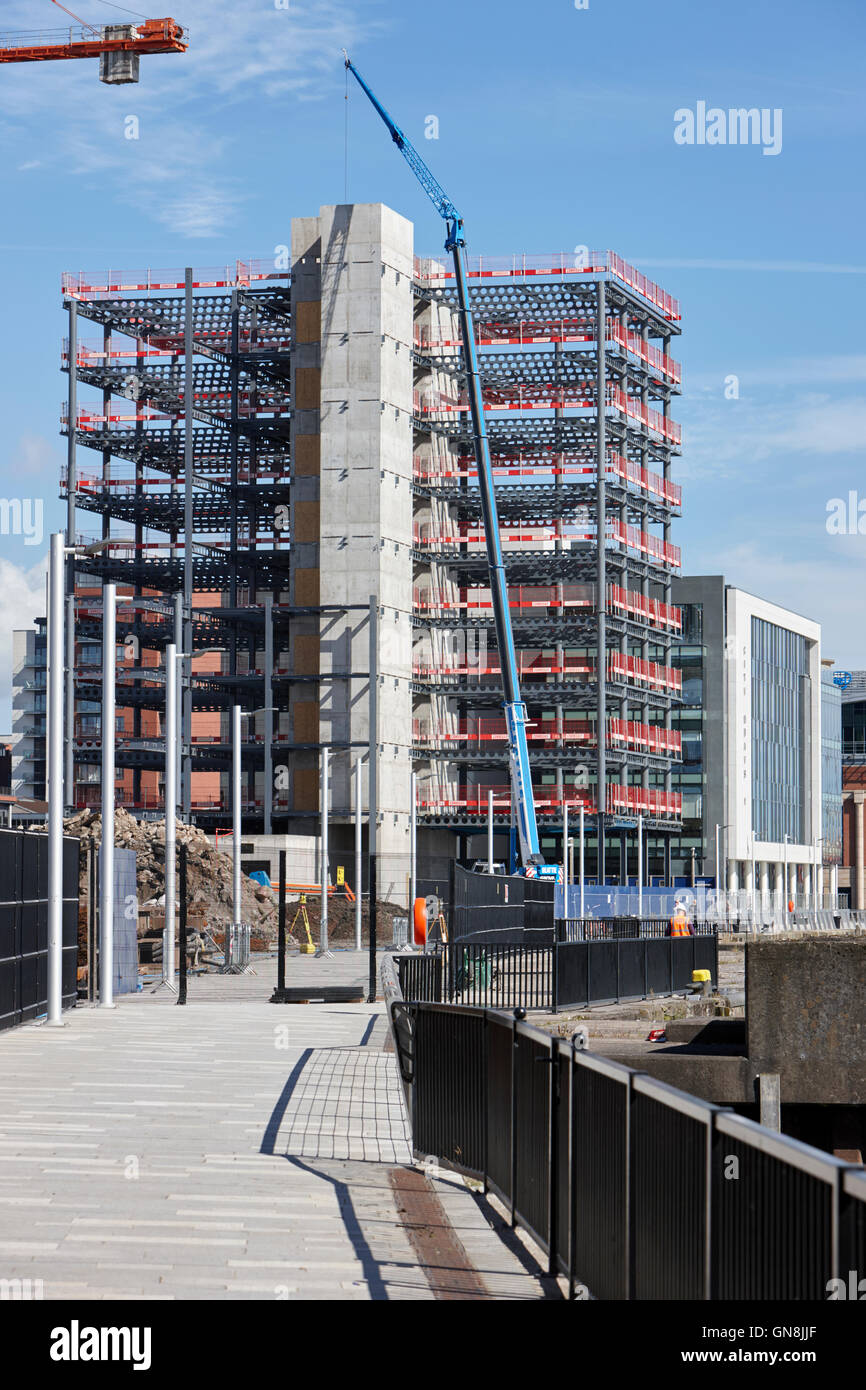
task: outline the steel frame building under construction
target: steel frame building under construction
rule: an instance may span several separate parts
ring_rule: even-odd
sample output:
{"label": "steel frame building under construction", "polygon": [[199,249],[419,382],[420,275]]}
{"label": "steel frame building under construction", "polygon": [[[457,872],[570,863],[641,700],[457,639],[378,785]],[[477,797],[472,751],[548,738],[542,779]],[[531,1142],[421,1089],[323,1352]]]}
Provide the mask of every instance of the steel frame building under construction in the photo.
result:
{"label": "steel frame building under construction", "polygon": [[[348,846],[359,775],[366,814],[372,797],[389,891],[406,897],[412,788],[416,787],[419,863],[477,852],[471,837],[485,834],[491,790],[500,859],[511,817],[501,688],[449,265],[415,257],[412,224],[383,205],[339,205],[293,221],[291,243],[271,261],[240,262],[224,270],[63,277],[70,335],[66,346],[69,532],[89,547],[69,562],[76,576],[75,724],[76,803],[85,804],[98,774],[100,695],[96,666],[102,580],[114,580],[124,598],[118,609],[119,800],[139,815],[160,813],[165,644],[186,652],[182,710],[182,813],[211,828],[229,823],[230,705],[244,707],[245,826],[305,834],[318,827],[320,750],[331,750],[334,837]],[[670,477],[681,434],[669,411],[681,378],[669,347],[680,326],[677,302],[612,253],[471,261],[470,283],[524,699],[540,830],[547,859],[559,856],[564,807],[587,814],[587,873],[620,877],[637,866],[621,854],[642,815],[652,873],[665,874],[667,834],[679,828],[679,797],[669,787],[680,738],[670,727],[680,680],[667,655],[681,625],[669,591],[680,553],[670,540],[681,492]],[[85,537],[75,529],[79,510],[99,518]],[[597,862],[595,818],[604,816],[603,851]],[[80,464],[79,445],[96,452],[95,468]]]}

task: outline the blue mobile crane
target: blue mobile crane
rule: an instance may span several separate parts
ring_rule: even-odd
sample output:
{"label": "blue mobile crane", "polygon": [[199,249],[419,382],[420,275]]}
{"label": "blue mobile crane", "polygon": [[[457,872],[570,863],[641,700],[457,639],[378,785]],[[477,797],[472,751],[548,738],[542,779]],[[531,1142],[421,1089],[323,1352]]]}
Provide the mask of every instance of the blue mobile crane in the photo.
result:
{"label": "blue mobile crane", "polygon": [[345,68],[351,72],[390,132],[391,137],[446,224],[445,247],[453,261],[476,464],[487,553],[495,627],[503,682],[511,783],[516,810],[522,872],[545,877],[557,875],[557,867],[545,865],[540,850],[526,734],[526,710],[520,692],[488,438],[484,418],[473,317],[468,295],[463,219],[421,157],[364,80],[344,49]]}

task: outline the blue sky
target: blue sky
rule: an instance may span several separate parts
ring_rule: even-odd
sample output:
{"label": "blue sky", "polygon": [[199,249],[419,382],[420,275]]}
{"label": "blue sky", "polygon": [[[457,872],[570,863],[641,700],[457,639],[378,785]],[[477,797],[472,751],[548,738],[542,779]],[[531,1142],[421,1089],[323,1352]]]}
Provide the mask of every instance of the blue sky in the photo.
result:
{"label": "blue sky", "polygon": [[[0,497],[44,498],[46,535],[64,522],[56,484],[66,447],[57,430],[66,381],[59,370],[61,270],[210,264],[271,251],[289,240],[290,219],[344,198],[344,76],[339,50],[344,44],[464,212],[471,253],[546,252],[582,246],[616,249],[682,300],[684,333],[673,349],[684,365],[684,393],[673,414],[684,424],[684,519],[676,529],[687,572],[713,572],[822,622],[825,652],[846,667],[866,666],[862,583],[866,536],[827,534],[827,503],[854,490],[866,501],[866,346],[860,325],[864,300],[864,10],[850,0],[830,0],[819,8],[796,0],[731,0],[724,6],[630,0],[539,0],[536,4],[310,0],[176,0],[175,16],[192,31],[188,55],[142,59],[140,85],[111,89],[98,82],[94,62],[3,66],[0,80],[5,332],[0,343]],[[348,197],[354,201],[385,201],[415,221],[418,251],[440,249],[440,222],[359,91],[349,91]],[[45,548],[0,535],[0,733],[8,725],[9,633],[41,605]],[[677,110],[719,107],[782,110],[782,152],[766,156],[759,145],[682,145],[673,140]],[[48,0],[5,0],[2,29],[55,28],[64,18]],[[106,23],[123,17],[99,0],[75,0],[83,19]],[[139,117],[139,140],[123,137],[129,115]],[[439,119],[439,139],[425,140],[425,118]],[[724,395],[729,376],[738,378],[739,399]]]}

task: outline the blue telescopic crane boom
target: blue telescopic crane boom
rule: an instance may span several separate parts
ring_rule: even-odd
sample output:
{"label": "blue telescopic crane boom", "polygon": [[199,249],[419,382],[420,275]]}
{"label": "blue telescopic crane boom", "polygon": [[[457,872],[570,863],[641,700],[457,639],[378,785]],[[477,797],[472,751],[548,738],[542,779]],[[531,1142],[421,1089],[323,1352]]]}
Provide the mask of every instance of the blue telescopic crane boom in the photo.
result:
{"label": "blue telescopic crane boom", "polygon": [[453,258],[477,472],[479,485],[496,632],[504,690],[504,704],[509,750],[511,782],[517,813],[521,858],[524,869],[543,863],[540,851],[526,735],[526,710],[520,692],[488,438],[484,417],[473,317],[469,301],[462,217],[412,144],[386,111],[343,49],[346,69],[351,72],[390,132],[391,137],[447,225],[445,248]]}

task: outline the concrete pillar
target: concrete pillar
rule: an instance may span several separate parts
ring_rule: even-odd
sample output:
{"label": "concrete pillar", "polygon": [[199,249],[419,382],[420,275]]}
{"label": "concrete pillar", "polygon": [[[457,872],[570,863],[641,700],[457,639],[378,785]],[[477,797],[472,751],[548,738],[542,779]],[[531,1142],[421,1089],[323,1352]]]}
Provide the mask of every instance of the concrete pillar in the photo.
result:
{"label": "concrete pillar", "polygon": [[[409,875],[412,719],[412,599],[413,228],[410,222],[381,204],[323,206],[316,217],[292,221],[294,315],[297,346],[294,357],[292,602],[330,610],[294,623],[292,661],[295,670],[318,678],[318,684],[298,685],[291,701],[294,740],[338,747],[367,745],[369,738],[369,628],[362,613],[373,594],[378,602],[378,709],[379,715],[378,822],[379,896],[406,903]],[[293,756],[293,809],[307,813],[316,806],[318,754],[311,749]],[[352,756],[334,756],[332,798],[335,828],[350,824]]]}
{"label": "concrete pillar", "polygon": [[807,862],[804,866],[803,883],[803,893],[808,905],[811,905],[812,884],[811,871],[811,865]]}
{"label": "concrete pillar", "polygon": [[854,908],[860,910],[866,906],[866,864],[864,864],[864,792],[854,792],[855,820],[853,853],[854,871],[853,886]]}
{"label": "concrete pillar", "polygon": [[770,889],[770,865],[768,861],[761,861],[759,865],[760,881],[760,889],[762,894],[769,893]]}
{"label": "concrete pillar", "polygon": [[779,1073],[763,1073],[758,1076],[759,1095],[760,1125],[780,1133],[781,1127],[781,1108],[780,1077]]}
{"label": "concrete pillar", "polygon": [[824,873],[824,869],[822,864],[816,866],[816,885],[817,907],[822,909],[824,905],[823,901],[825,892]]}
{"label": "concrete pillar", "polygon": [[744,886],[746,891],[751,893],[754,887],[753,870],[752,860],[746,860],[744,863]]}
{"label": "concrete pillar", "polygon": [[728,860],[728,890],[736,893],[739,889],[739,863],[735,860]]}

